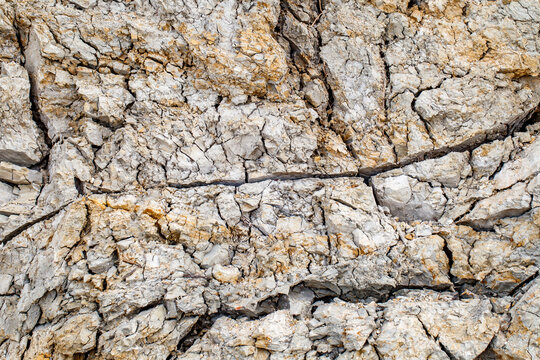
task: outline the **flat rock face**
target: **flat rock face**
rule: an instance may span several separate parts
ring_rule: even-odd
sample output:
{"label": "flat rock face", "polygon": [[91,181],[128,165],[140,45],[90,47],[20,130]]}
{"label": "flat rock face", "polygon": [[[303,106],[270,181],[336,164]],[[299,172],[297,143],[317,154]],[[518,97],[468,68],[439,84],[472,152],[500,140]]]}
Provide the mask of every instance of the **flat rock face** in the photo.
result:
{"label": "flat rock face", "polygon": [[0,359],[174,359],[481,359],[540,359],[540,119],[538,113],[540,98],[540,5],[539,1],[389,0],[137,1],[73,0],[0,1]]}

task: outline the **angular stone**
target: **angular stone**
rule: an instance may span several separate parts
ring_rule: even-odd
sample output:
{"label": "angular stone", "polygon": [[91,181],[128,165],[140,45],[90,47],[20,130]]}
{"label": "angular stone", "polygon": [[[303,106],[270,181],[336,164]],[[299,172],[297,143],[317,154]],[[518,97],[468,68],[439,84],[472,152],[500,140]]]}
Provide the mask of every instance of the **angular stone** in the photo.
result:
{"label": "angular stone", "polygon": [[62,354],[71,355],[78,353],[84,353],[92,349],[96,346],[97,330],[101,322],[98,313],[92,313],[90,314],[83,314],[74,316],[70,318],[66,322],[55,334],[55,342],[57,350]]}
{"label": "angular stone", "polygon": [[529,210],[531,206],[531,197],[526,191],[526,183],[518,183],[511,188],[500,192],[491,197],[484,199],[477,203],[470,213],[463,218],[463,222],[470,224],[477,228],[489,228],[492,223],[500,218],[507,217],[518,216]]}
{"label": "angular stone", "polygon": [[33,170],[23,167],[7,162],[0,162],[0,180],[14,184],[20,185],[35,184],[40,184],[43,182],[43,178],[42,174],[38,171]]}

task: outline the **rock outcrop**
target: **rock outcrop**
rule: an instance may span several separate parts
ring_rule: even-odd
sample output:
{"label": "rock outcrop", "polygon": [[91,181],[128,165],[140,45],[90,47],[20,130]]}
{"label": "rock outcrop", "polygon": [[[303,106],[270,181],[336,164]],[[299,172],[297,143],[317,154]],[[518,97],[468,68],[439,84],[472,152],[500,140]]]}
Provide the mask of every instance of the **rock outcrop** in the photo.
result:
{"label": "rock outcrop", "polygon": [[423,0],[296,0],[226,1],[158,0],[114,1],[105,0],[0,0],[0,359],[164,359],[526,359],[540,359],[540,3],[536,0]]}

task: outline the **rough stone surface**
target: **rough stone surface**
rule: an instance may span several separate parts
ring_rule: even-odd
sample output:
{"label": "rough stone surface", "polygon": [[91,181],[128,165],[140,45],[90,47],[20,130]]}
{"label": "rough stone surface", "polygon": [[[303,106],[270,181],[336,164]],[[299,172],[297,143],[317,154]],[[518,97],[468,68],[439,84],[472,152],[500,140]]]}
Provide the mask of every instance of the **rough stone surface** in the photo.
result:
{"label": "rough stone surface", "polygon": [[47,148],[44,142],[43,134],[33,120],[32,117],[29,95],[30,89],[30,84],[26,70],[19,64],[12,62],[2,62],[0,76],[0,102],[2,105],[0,109],[0,132],[3,136],[0,140],[0,161],[6,161],[25,166],[33,165],[41,161]]}
{"label": "rough stone surface", "polygon": [[535,0],[506,1],[446,0],[283,0],[239,1],[144,0],[130,1],[84,0],[0,0],[0,360],[151,359],[270,359],[374,359],[540,359],[540,76],[540,3]]}

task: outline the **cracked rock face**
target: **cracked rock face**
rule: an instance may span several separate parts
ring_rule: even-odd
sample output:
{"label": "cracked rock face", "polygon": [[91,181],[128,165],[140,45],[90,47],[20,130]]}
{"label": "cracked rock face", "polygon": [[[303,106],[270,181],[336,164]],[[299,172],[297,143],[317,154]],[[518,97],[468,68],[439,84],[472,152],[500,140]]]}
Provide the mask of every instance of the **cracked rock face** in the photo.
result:
{"label": "cracked rock face", "polygon": [[506,1],[448,0],[308,0],[216,1],[0,0],[0,359],[40,360],[111,359],[328,359],[519,359],[540,359],[540,36],[540,3],[535,0]]}

